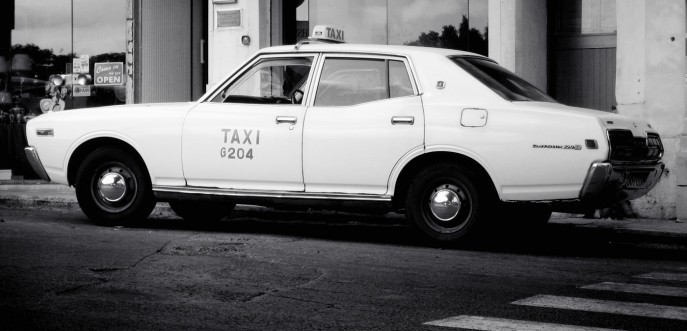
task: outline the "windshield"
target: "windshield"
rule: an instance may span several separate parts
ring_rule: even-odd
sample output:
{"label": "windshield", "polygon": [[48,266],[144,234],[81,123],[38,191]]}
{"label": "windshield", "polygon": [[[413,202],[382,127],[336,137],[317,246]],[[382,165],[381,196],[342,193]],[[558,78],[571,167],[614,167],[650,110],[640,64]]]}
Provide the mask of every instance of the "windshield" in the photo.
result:
{"label": "windshield", "polygon": [[555,100],[531,84],[495,63],[487,59],[472,57],[451,57],[451,60],[488,87],[505,99],[511,101],[530,101],[555,102]]}

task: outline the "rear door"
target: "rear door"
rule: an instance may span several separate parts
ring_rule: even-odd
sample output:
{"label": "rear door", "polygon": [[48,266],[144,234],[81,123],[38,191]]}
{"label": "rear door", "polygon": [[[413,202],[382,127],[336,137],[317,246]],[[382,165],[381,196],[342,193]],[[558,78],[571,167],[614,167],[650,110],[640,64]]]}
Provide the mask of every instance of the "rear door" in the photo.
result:
{"label": "rear door", "polygon": [[348,55],[326,55],[323,59],[315,93],[311,101],[312,106],[308,109],[303,134],[303,171],[306,192],[365,194],[385,194],[392,169],[404,155],[424,146],[424,121],[422,104],[412,77],[408,61],[403,57]]}

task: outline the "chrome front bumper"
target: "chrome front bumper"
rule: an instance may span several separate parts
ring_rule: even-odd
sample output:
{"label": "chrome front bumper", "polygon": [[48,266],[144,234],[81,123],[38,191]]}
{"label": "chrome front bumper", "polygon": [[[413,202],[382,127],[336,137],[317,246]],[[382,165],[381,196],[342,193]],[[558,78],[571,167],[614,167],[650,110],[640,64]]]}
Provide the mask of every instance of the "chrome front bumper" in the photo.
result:
{"label": "chrome front bumper", "polygon": [[580,198],[583,202],[601,206],[608,206],[615,202],[634,199],[642,196],[648,193],[659,181],[665,167],[664,163],[658,163],[654,165],[622,165],[607,163],[595,163],[591,167],[586,178],[580,194]]}
{"label": "chrome front bumper", "polygon": [[36,174],[43,180],[50,181],[50,179],[42,164],[38,155],[34,147],[30,146],[25,148],[25,153],[29,163]]}

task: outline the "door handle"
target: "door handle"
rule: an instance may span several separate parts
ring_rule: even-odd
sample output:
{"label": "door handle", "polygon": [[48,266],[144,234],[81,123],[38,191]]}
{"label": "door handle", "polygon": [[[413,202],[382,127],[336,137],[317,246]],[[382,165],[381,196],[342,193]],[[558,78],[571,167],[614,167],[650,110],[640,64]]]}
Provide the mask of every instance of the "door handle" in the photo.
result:
{"label": "door handle", "polygon": [[414,117],[412,116],[394,116],[396,117],[392,117],[391,122],[392,125],[401,125],[399,124],[408,125],[413,125],[414,123]]}
{"label": "door handle", "polygon": [[276,124],[280,124],[287,123],[293,125],[294,125],[297,123],[297,119],[296,117],[288,116],[277,116],[276,119]]}

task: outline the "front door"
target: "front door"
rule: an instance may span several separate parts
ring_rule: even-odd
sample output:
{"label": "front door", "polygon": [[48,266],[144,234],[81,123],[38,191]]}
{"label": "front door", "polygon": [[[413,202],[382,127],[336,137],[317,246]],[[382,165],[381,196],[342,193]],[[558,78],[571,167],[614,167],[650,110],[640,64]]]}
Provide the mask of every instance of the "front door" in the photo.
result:
{"label": "front door", "polygon": [[305,106],[300,105],[299,98],[294,99],[295,94],[305,93],[310,70],[315,56],[300,55],[296,57],[281,57],[267,56],[257,59],[240,75],[208,101],[200,104],[189,113],[185,122],[182,139],[183,167],[187,185],[199,187],[246,190],[304,191],[302,168],[302,140]]}

